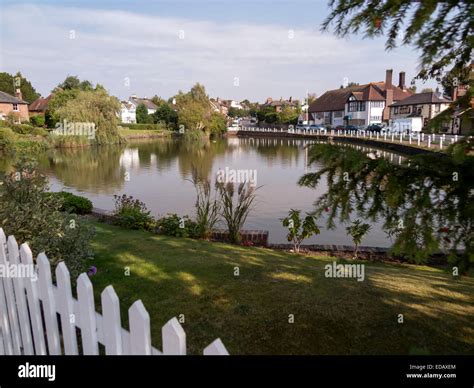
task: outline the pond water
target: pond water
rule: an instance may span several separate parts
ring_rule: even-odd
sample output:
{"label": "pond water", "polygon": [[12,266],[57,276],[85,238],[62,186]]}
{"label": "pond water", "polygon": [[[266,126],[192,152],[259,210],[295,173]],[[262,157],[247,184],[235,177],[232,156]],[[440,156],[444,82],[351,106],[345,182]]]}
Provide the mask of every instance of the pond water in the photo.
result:
{"label": "pond water", "polygon": [[[280,219],[286,216],[290,208],[300,209],[308,212],[313,210],[315,201],[328,190],[324,178],[316,188],[302,187],[296,183],[306,173],[320,170],[323,166],[317,162],[308,167],[308,146],[314,140],[263,138],[230,138],[198,142],[192,142],[176,139],[163,139],[132,142],[124,146],[112,146],[98,148],[48,151],[38,157],[40,170],[49,177],[51,189],[55,191],[66,190],[91,199],[95,207],[108,210],[114,210],[114,193],[132,195],[145,203],[155,217],[171,213],[194,216],[195,190],[190,180],[194,166],[201,177],[207,177],[214,183],[218,169],[248,170],[255,174],[258,190],[254,208],[247,220],[244,229],[259,229],[268,230],[270,243],[286,243],[286,230],[282,227]],[[346,224],[336,223],[335,229],[327,229],[324,213],[318,221],[322,234],[305,241],[309,243],[330,244],[351,244],[345,230]],[[388,247],[392,243],[380,226],[376,223],[362,245]],[[395,163],[402,161],[404,156],[365,147],[364,151],[375,152]],[[5,158],[0,168],[7,169],[9,164]],[[363,147],[350,145],[344,147]]]}

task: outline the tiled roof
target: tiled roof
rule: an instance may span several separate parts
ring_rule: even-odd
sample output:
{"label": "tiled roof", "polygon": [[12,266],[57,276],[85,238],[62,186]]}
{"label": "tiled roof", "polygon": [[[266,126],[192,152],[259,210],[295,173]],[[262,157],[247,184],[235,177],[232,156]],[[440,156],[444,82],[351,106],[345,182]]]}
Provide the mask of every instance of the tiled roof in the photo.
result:
{"label": "tiled roof", "polygon": [[[344,110],[345,104],[350,96],[352,95],[359,101],[381,101],[385,100],[385,82],[377,82],[363,85],[356,85],[345,88],[332,90],[326,92],[311,104],[308,111],[313,112],[340,111]],[[396,101],[402,100],[412,95],[412,92],[406,89],[404,90],[396,86],[392,86],[393,94],[393,100]]]}
{"label": "tiled roof", "polygon": [[20,104],[27,104],[27,102],[9,94],[4,92],[0,91],[0,103],[10,103],[15,104],[13,103]]}
{"label": "tiled roof", "polygon": [[392,106],[414,105],[418,104],[435,103],[451,103],[452,100],[438,95],[436,92],[428,92],[422,93],[415,94],[401,101],[399,101],[391,105]]}
{"label": "tiled roof", "polygon": [[155,110],[159,108],[149,99],[141,98],[132,98],[129,100],[131,100],[137,104],[137,106],[140,104],[146,105],[144,106],[148,109],[150,109]]}
{"label": "tiled roof", "polygon": [[41,97],[39,98],[29,105],[29,111],[42,112],[46,111],[46,110],[48,106],[49,102],[53,95],[51,93],[49,96],[45,98]]}

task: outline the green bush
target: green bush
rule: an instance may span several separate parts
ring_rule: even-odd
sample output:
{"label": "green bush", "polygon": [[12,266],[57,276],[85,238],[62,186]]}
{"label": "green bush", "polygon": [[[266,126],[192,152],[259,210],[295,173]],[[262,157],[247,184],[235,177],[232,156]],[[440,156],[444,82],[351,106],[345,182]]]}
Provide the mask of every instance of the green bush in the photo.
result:
{"label": "green bush", "polygon": [[120,126],[126,128],[133,130],[165,130],[167,126],[162,123],[152,124],[154,123],[144,123],[140,124],[126,123],[121,123]]}
{"label": "green bush", "polygon": [[92,211],[93,205],[91,201],[84,197],[78,196],[68,192],[61,191],[47,194],[58,198],[62,200],[62,205],[60,210],[75,214],[81,214],[79,215],[90,214]]}
{"label": "green bush", "polygon": [[18,134],[24,135],[28,134],[32,134],[35,130],[36,128],[33,126],[29,124],[15,124],[11,126],[11,127],[14,132]]}
{"label": "green bush", "polygon": [[115,201],[115,211],[114,213],[115,217],[114,224],[128,229],[145,230],[153,231],[156,227],[156,220],[150,215],[150,211],[148,211],[145,204],[132,196],[126,196],[124,193],[122,196],[114,195]]}
{"label": "green bush", "polygon": [[62,260],[66,263],[73,279],[81,272],[87,268],[86,261],[93,257],[90,242],[94,234],[94,228],[77,219],[75,215],[67,214],[60,211],[62,204],[58,198],[45,195],[48,189],[48,179],[36,171],[36,164],[23,158],[15,166],[14,171],[4,177],[0,185],[0,225],[7,235],[14,235],[18,242],[28,242],[34,256],[42,252],[46,253],[53,268]]}
{"label": "green bush", "polygon": [[197,225],[194,221],[190,220],[188,216],[181,217],[176,214],[168,214],[168,215],[157,220],[157,224],[158,232],[164,235],[176,237],[189,237],[193,238],[197,237],[199,233]]}
{"label": "green bush", "polygon": [[30,118],[30,122],[33,126],[40,127],[44,127],[45,123],[45,117],[42,115],[35,115],[31,117]]}
{"label": "green bush", "polygon": [[0,127],[0,150],[9,151],[12,149],[14,143],[16,138],[16,134],[10,129],[12,128],[4,127]]}

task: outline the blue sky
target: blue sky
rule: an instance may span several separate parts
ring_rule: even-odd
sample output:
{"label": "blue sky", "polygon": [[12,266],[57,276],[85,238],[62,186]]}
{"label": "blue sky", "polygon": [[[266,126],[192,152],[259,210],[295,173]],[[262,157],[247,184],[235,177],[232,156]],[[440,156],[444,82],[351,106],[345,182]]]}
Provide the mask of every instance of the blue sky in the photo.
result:
{"label": "blue sky", "polygon": [[[320,25],[329,12],[327,0],[305,1],[258,0],[254,1],[205,0],[201,1],[163,0],[116,1],[102,0],[65,1],[51,0],[37,1],[1,0],[1,44],[0,71],[15,72],[19,70],[31,80],[40,93],[45,95],[69,74],[103,84],[113,94],[121,98],[134,94],[145,96],[160,95],[167,98],[180,90],[187,90],[196,82],[202,82],[211,96],[224,98],[262,100],[269,96],[302,98],[308,92],[322,94],[325,90],[339,87],[345,78],[360,83],[384,80],[386,68],[394,68],[394,83],[400,70],[406,71],[408,83],[416,73],[419,53],[406,46],[386,53],[383,39],[364,40],[359,37],[340,39],[329,33],[321,33]],[[434,84],[419,85],[420,89]]]}

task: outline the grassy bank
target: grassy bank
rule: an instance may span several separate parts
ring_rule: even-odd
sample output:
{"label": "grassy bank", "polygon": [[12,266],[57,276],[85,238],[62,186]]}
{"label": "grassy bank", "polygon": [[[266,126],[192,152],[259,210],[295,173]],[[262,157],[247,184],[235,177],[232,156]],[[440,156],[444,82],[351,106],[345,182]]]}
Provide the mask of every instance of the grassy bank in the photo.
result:
{"label": "grassy bank", "polygon": [[166,130],[151,130],[131,129],[124,127],[119,127],[119,134],[127,139],[144,139],[149,138],[166,137],[170,135],[170,132]]}
{"label": "grassy bank", "polygon": [[[100,307],[100,292],[109,284],[113,285],[121,301],[122,320],[127,321],[126,311],[135,300],[141,299],[150,314],[152,326],[152,344],[161,348],[161,326],[173,317],[184,313],[189,353],[197,354],[215,338],[220,337],[231,354],[474,354],[474,326],[473,317],[474,278],[455,280],[442,271],[428,267],[365,263],[365,280],[326,278],[324,266],[334,260],[330,257],[296,255],[260,248],[252,248],[154,235],[146,232],[124,230],[113,226],[95,223],[98,232],[93,244],[96,254],[94,262],[99,271],[92,278],[95,288],[96,304]],[[403,314],[405,323],[397,323],[398,314]],[[130,276],[124,276],[125,267],[130,267]],[[289,323],[289,314],[294,314],[294,323]],[[239,268],[240,276],[234,276],[235,267]]]}

